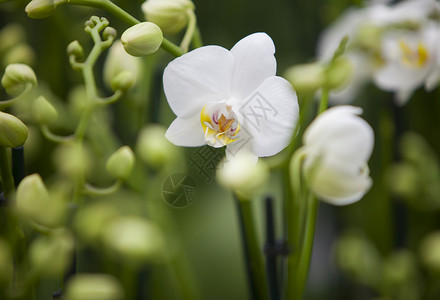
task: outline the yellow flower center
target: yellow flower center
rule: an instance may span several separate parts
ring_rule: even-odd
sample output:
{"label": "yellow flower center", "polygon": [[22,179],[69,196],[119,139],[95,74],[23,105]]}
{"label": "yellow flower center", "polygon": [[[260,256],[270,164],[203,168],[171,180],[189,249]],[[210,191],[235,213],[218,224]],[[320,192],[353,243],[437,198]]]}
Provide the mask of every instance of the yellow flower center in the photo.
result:
{"label": "yellow flower center", "polygon": [[399,45],[402,51],[402,55],[401,59],[404,64],[410,67],[421,67],[425,65],[429,58],[429,54],[428,50],[425,45],[421,42],[417,43],[417,47],[412,47],[407,43],[403,40],[399,41]]}
{"label": "yellow flower center", "polygon": [[209,105],[205,105],[201,112],[201,124],[203,128],[208,145],[215,147],[221,147],[231,143],[237,140],[237,135],[240,130],[240,126],[238,121],[235,115],[230,106],[220,104],[222,106],[216,105],[215,106]]}

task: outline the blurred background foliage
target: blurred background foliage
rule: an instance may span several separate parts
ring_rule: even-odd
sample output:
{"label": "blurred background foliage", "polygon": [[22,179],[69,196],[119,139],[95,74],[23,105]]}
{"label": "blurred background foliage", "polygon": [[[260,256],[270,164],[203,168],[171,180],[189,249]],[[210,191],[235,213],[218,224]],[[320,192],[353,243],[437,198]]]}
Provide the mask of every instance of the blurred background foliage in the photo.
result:
{"label": "blurred background foliage", "polygon": [[[391,94],[369,85],[352,102],[364,109],[364,118],[373,126],[375,133],[375,149],[369,165],[374,183],[370,192],[358,203],[345,207],[333,207],[321,202],[311,271],[305,299],[440,299],[440,243],[432,233],[440,229],[440,173],[439,165],[440,143],[440,89],[427,93],[419,89],[405,107],[395,107]],[[101,202],[111,203],[120,211],[160,221],[162,217],[171,222],[177,249],[185,258],[181,263],[181,269],[189,269],[193,277],[177,284],[171,275],[149,279],[156,294],[152,299],[180,299],[174,287],[198,289],[203,299],[247,299],[247,289],[236,213],[232,196],[188,165],[186,171],[197,178],[197,198],[191,206],[181,209],[170,208],[161,200],[160,191],[164,178],[171,173],[155,173],[153,169],[149,178],[133,175],[132,186]],[[194,0],[198,22],[204,44],[217,44],[229,49],[240,39],[253,32],[264,31],[272,37],[277,49],[278,75],[291,65],[313,61],[319,33],[348,7],[361,5],[359,1],[337,0],[275,0],[271,1],[261,0]],[[69,108],[69,101],[75,88],[83,82],[81,76],[71,69],[66,54],[66,46],[77,38],[86,49],[92,46],[90,38],[83,32],[84,22],[92,15],[105,16],[120,35],[128,26],[102,10],[64,5],[58,8],[53,16],[42,20],[29,19],[23,10],[28,1],[18,0],[0,3],[0,31],[15,23],[22,29],[0,38],[1,73],[8,62],[8,55],[3,46],[6,40],[16,38],[23,47],[23,61],[33,67],[39,80],[39,87],[60,110]],[[127,144],[134,147],[140,129],[147,123],[153,122],[168,126],[174,117],[163,95],[161,84],[161,73],[172,57],[161,49],[154,59],[144,59],[144,67],[154,67],[152,89],[142,88],[143,83],[138,81],[136,89],[141,93],[130,93],[121,101],[105,112],[101,120],[105,120],[110,124],[99,128],[114,137],[100,142],[103,157],[113,152],[117,144]],[[56,165],[50,160],[55,146],[43,139],[36,128],[31,128],[32,147],[27,148],[26,172],[30,174],[36,172],[49,181]],[[277,200],[278,234],[281,238],[283,208],[281,204],[280,174],[273,174],[268,192]],[[82,254],[84,270],[91,272],[103,269],[95,259],[103,254],[95,248],[86,246]],[[140,1],[114,1],[138,19],[143,19]],[[38,299],[48,299],[47,294],[57,290],[58,280],[40,282]],[[256,199],[252,206],[259,222],[259,232],[263,246],[263,199]],[[61,117],[56,127],[61,134],[73,128],[76,121]],[[106,94],[101,74],[104,59],[100,58],[95,74],[100,88]],[[95,184],[110,182],[103,172],[94,172]],[[188,163],[188,158],[194,155],[195,149],[179,149],[183,154],[182,161]],[[139,113],[139,106],[148,105],[144,115]],[[181,37],[169,37],[178,43]],[[2,89],[0,96],[5,99],[6,95]]]}

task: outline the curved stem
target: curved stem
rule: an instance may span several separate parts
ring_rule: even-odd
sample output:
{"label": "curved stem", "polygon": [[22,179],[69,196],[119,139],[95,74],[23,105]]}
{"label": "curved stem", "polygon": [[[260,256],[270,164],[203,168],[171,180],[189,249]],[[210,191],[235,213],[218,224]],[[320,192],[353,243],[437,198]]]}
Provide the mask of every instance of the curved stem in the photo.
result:
{"label": "curved stem", "polygon": [[14,192],[15,191],[14,182],[12,174],[11,164],[9,152],[7,147],[1,146],[0,147],[0,172],[3,190],[4,195],[6,199],[10,201],[11,200],[10,198]]}
{"label": "curved stem", "polygon": [[71,141],[75,138],[74,137],[73,135],[65,136],[61,136],[57,135],[50,131],[49,127],[46,125],[42,125],[41,128],[41,130],[44,136],[49,140],[56,143],[63,143]]}
{"label": "curved stem", "polygon": [[97,97],[96,100],[97,103],[101,105],[105,105],[113,103],[117,101],[121,98],[124,93],[122,90],[117,90],[114,94],[108,97],[104,98]]}
{"label": "curved stem", "polygon": [[193,39],[194,34],[196,27],[196,17],[194,12],[192,9],[188,9],[186,13],[189,19],[189,20],[186,31],[181,43],[180,48],[182,48],[185,53],[187,52],[192,39]]}
{"label": "curved stem", "polygon": [[84,189],[84,194],[86,194],[92,196],[103,196],[112,194],[117,191],[120,187],[122,182],[120,180],[116,180],[111,186],[104,188],[96,187],[90,184],[85,184]]}
{"label": "curved stem", "polygon": [[13,98],[8,100],[0,100],[0,110],[6,109],[7,108],[13,104],[20,98],[27,94],[33,88],[33,84],[28,82],[25,87],[25,88],[22,93],[21,93]]}
{"label": "curved stem", "polygon": [[[79,5],[100,8],[112,14],[131,26],[132,26],[137,24],[141,22],[112,2],[108,0],[66,0],[65,4],[66,3],[75,5]],[[183,53],[182,49],[173,43],[168,40],[164,38],[161,47],[163,49],[175,56],[181,56]]]}

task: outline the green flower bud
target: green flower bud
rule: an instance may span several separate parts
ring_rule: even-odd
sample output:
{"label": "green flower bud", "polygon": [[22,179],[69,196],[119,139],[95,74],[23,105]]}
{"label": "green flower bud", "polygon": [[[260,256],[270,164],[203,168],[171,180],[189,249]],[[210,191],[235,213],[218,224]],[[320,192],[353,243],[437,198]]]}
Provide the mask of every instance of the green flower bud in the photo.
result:
{"label": "green flower bud", "polygon": [[147,164],[155,168],[160,168],[170,164],[174,162],[178,158],[179,154],[177,147],[175,146],[165,138],[166,129],[159,125],[150,125],[144,128],[139,134],[136,146],[136,152],[139,157]]}
{"label": "green flower bud", "polygon": [[3,65],[7,66],[7,65],[19,63],[22,64],[31,65],[34,63],[35,59],[35,54],[33,50],[29,45],[25,43],[20,43],[22,44],[18,44],[10,49],[9,50],[5,55],[3,61]]}
{"label": "green flower bud", "polygon": [[324,67],[318,63],[310,63],[308,64],[304,64],[296,65],[291,67],[286,71],[284,76],[293,86],[298,93],[308,93],[313,92],[322,87],[325,81],[325,74]]}
{"label": "green flower bud", "polygon": [[141,58],[131,56],[125,51],[123,46],[120,40],[114,42],[110,48],[104,64],[104,68],[103,72],[104,82],[107,87],[111,87],[111,83],[114,78],[123,71],[129,71],[133,76],[135,80],[139,75],[141,67]]}
{"label": "green flower bud", "polygon": [[380,254],[374,245],[361,234],[354,231],[346,233],[336,242],[334,252],[336,261],[340,268],[349,276],[368,286],[377,286],[381,280],[378,276],[380,273],[382,263]]}
{"label": "green flower bud", "polygon": [[64,219],[65,213],[65,203],[63,199],[57,195],[50,195],[44,183],[38,174],[31,174],[33,175],[26,176],[20,183],[17,188],[16,197],[17,205],[17,209],[20,215],[29,219],[40,225],[47,227],[54,227],[59,226]]}
{"label": "green flower bud", "polygon": [[144,22],[135,25],[129,28],[122,34],[121,39],[123,45],[127,53],[133,56],[142,56],[146,55],[151,54],[157,51],[162,43],[163,39],[162,31],[156,24],[149,22]]}
{"label": "green flower bud", "polygon": [[31,105],[31,112],[33,117],[37,123],[42,124],[50,124],[54,122],[57,118],[58,114],[56,110],[52,105],[52,104],[48,102],[44,96],[40,96],[36,99],[35,99]]}
{"label": "green flower bud", "polygon": [[133,153],[131,149],[127,146],[123,146],[110,156],[106,164],[107,171],[116,178],[121,179],[127,179],[131,172],[133,168],[135,158]]}
{"label": "green flower bud", "polygon": [[105,274],[78,274],[71,279],[70,279],[66,287],[65,300],[120,300],[124,299],[124,294],[123,289],[119,282],[113,277],[109,275]]}
{"label": "green flower bud", "polygon": [[0,283],[3,282],[8,282],[12,281],[13,275],[13,259],[11,249],[8,243],[0,238],[0,270],[2,270],[0,273]]}
{"label": "green flower bud", "polygon": [[0,53],[3,53],[10,50],[12,48],[19,44],[24,43],[26,40],[26,36],[25,31],[21,25],[17,23],[13,23],[6,26],[0,30]]}
{"label": "green flower bud", "polygon": [[111,82],[111,87],[113,91],[122,90],[120,91],[125,91],[129,89],[133,86],[135,82],[135,78],[133,74],[129,71],[126,70],[121,72],[114,77]]}
{"label": "green flower bud", "polygon": [[189,20],[188,10],[194,10],[194,5],[192,1],[188,0],[148,0],[142,5],[142,9],[147,20],[156,24],[167,34],[173,34],[177,33],[183,29],[187,24]]}
{"label": "green flower bud", "polygon": [[128,216],[120,217],[108,224],[103,233],[103,240],[109,249],[113,251],[115,255],[124,259],[136,266],[140,263],[159,258],[159,256],[163,248],[163,239],[161,233],[154,223],[152,223],[140,217]]}
{"label": "green flower bud", "polygon": [[20,120],[14,116],[10,114],[6,113],[0,111],[0,145],[4,147],[14,148],[20,146],[24,144],[28,136],[28,130],[25,124]]}
{"label": "green flower bud", "polygon": [[1,83],[6,90],[9,95],[15,96],[20,94],[26,89],[26,85],[30,84],[33,86],[37,85],[37,79],[35,74],[33,70],[28,66],[24,64],[11,64],[6,67],[5,72],[2,78]]}
{"label": "green flower bud", "polygon": [[103,202],[93,203],[81,208],[75,217],[74,224],[75,231],[77,232],[79,237],[83,240],[87,242],[97,242],[100,235],[107,226],[111,220],[120,215],[115,206],[105,201]]}
{"label": "green flower bud", "polygon": [[268,168],[262,159],[257,161],[257,157],[249,152],[244,151],[240,151],[233,157],[228,158],[217,170],[217,179],[221,185],[235,192],[244,199],[249,199],[261,192],[265,185],[265,183],[269,176]]}
{"label": "green flower bud", "polygon": [[33,267],[35,271],[45,276],[56,278],[65,271],[66,271],[70,264],[73,256],[74,244],[74,237],[68,229],[62,229],[56,231],[52,236],[39,236],[31,245],[29,251],[29,257],[31,266]]}
{"label": "green flower bud", "polygon": [[325,84],[327,88],[332,89],[337,89],[344,86],[352,75],[353,66],[350,60],[345,57],[340,57],[332,62],[325,71],[326,79]]}
{"label": "green flower bud", "polygon": [[382,284],[388,288],[386,289],[393,290],[400,289],[404,285],[414,280],[417,276],[417,271],[416,262],[414,257],[412,253],[407,250],[401,250],[401,251],[394,253],[384,262],[383,267],[383,271]]}
{"label": "green flower bud", "polygon": [[33,0],[26,6],[25,10],[28,16],[28,17],[37,19],[44,18],[51,16],[54,12],[56,7],[54,0]]}
{"label": "green flower bud", "polygon": [[435,231],[424,237],[420,245],[420,254],[423,265],[429,270],[434,273],[440,275],[440,231]]}
{"label": "green flower bud", "polygon": [[67,54],[68,56],[73,55],[78,59],[82,58],[84,54],[84,52],[83,48],[79,42],[80,41],[74,40],[76,41],[72,41],[67,47]]}
{"label": "green flower bud", "polygon": [[54,154],[54,162],[58,169],[67,176],[74,177],[87,175],[91,169],[92,160],[89,152],[87,148],[81,143],[72,142],[74,143],[68,143],[58,146]]}
{"label": "green flower bud", "polygon": [[112,39],[113,41],[116,37],[117,35],[117,32],[115,28],[109,26],[105,28],[102,34],[103,39],[106,40]]}

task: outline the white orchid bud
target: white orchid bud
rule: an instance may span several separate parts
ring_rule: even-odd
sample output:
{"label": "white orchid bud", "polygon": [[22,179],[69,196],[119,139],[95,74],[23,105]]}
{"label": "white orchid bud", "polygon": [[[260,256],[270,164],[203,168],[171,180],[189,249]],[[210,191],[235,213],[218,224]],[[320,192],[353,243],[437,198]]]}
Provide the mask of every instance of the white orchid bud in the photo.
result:
{"label": "white orchid bud", "polygon": [[351,106],[339,106],[330,109],[319,115],[305,131],[303,139],[306,156],[304,168],[306,177],[311,190],[322,200],[335,205],[346,205],[360,200],[372,185],[367,163],[373,149],[374,137],[372,128],[364,120],[357,116],[363,111],[359,108]]}
{"label": "white orchid bud", "polygon": [[149,22],[144,22],[135,25],[129,28],[123,33],[121,37],[121,41],[127,53],[133,56],[144,56],[156,52],[159,48],[162,43],[163,39],[162,31],[156,24]]}
{"label": "white orchid bud", "polygon": [[192,1],[188,0],[148,0],[142,5],[142,9],[147,20],[156,24],[167,34],[173,34],[177,33],[183,29],[188,23],[189,19],[187,11],[190,10],[194,10],[194,5]]}

